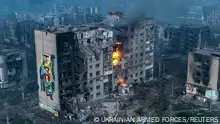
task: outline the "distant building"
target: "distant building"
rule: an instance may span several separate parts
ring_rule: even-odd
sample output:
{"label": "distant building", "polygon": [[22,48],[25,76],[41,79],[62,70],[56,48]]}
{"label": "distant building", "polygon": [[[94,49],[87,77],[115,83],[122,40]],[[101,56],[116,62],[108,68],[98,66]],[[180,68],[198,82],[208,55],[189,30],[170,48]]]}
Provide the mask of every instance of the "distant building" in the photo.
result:
{"label": "distant building", "polygon": [[85,18],[86,18],[86,23],[88,24],[95,23],[103,21],[103,17],[99,14],[87,14]]}
{"label": "distant building", "polygon": [[3,29],[4,34],[3,37],[3,41],[7,43],[15,43],[17,39],[16,40],[15,31],[15,22],[13,21],[5,21]]}
{"label": "distant building", "polygon": [[88,14],[100,14],[100,11],[99,13],[100,8],[98,7],[88,7],[87,9],[86,7],[87,13]]}
{"label": "distant building", "polygon": [[168,28],[168,26],[166,25],[157,25],[156,28],[156,35],[157,33],[156,38],[157,40],[155,44],[156,47],[155,48],[156,53],[160,54],[159,55],[163,53],[169,46],[169,41],[168,32],[166,31]]}
{"label": "distant building", "polygon": [[20,44],[26,46],[28,48],[34,47],[34,31],[35,29],[39,29],[41,27],[41,23],[39,23],[33,20],[20,20],[22,21],[18,21],[15,25],[15,34],[17,41],[16,39],[17,44]]}
{"label": "distant building", "polygon": [[187,23],[198,24],[203,24],[204,22],[203,7],[204,6],[189,6],[188,11],[186,13],[185,20]]}
{"label": "distant building", "polygon": [[211,49],[205,48],[207,49],[203,49],[199,50],[189,53],[188,58],[188,65],[187,82],[186,93],[189,93],[197,95],[200,97],[205,97],[213,100],[217,100],[219,97],[219,90],[220,86],[219,82],[220,76],[220,51],[217,49]]}
{"label": "distant building", "polygon": [[213,6],[215,7],[211,6],[207,6],[209,7],[203,7],[203,9],[204,19],[205,23],[210,24],[220,24],[220,7],[218,6]]}
{"label": "distant building", "polygon": [[217,0],[193,0],[192,2],[197,5],[204,6],[214,6],[219,4],[219,1]]}
{"label": "distant building", "polygon": [[28,77],[27,59],[27,56],[25,51],[17,49],[3,49],[5,50],[0,50],[0,88],[8,88],[14,86],[19,83],[23,81],[27,81]]}
{"label": "distant building", "polygon": [[189,52],[196,48],[199,49],[203,48],[212,40],[212,36],[211,31],[209,26],[197,25],[181,25],[178,27],[170,28],[168,27],[165,32],[165,38],[167,38],[168,37],[170,41],[169,45],[171,49],[175,51],[175,52],[184,53],[184,54]]}

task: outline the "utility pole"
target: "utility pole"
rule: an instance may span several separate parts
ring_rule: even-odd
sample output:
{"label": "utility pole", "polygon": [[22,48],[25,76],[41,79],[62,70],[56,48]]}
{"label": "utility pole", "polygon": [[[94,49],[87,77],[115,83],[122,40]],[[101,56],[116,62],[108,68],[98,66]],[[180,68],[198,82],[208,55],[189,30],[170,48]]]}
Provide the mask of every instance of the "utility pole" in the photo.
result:
{"label": "utility pole", "polygon": [[164,78],[165,74],[165,70],[166,66],[165,68],[166,65],[165,61],[167,61],[163,59],[162,62],[163,66],[162,67],[162,75]]}
{"label": "utility pole", "polygon": [[210,112],[212,108],[212,96],[213,98],[212,93],[212,89],[211,91],[211,97],[209,103],[209,108]]}
{"label": "utility pole", "polygon": [[[173,115],[172,116],[173,112],[173,108],[172,104],[174,96],[174,84],[173,79],[174,78],[170,77],[172,87],[171,85],[172,89],[171,96],[172,94],[171,99],[170,107],[171,115],[172,117]],[[173,124],[173,122],[170,123]]]}
{"label": "utility pole", "polygon": [[7,120],[7,124],[10,124],[8,115],[6,119]]}
{"label": "utility pole", "polygon": [[21,86],[22,98],[23,102],[25,102],[25,100],[24,89],[21,81]]}
{"label": "utility pole", "polygon": [[9,119],[9,107],[7,102],[3,105],[7,108],[6,111],[7,115],[6,119],[7,123],[5,124],[10,124]]}
{"label": "utility pole", "polygon": [[174,83],[173,85],[174,82],[172,78],[171,77],[172,89],[172,100],[174,96]]}
{"label": "utility pole", "polygon": [[159,79],[161,79],[161,59],[160,57],[159,64]]}

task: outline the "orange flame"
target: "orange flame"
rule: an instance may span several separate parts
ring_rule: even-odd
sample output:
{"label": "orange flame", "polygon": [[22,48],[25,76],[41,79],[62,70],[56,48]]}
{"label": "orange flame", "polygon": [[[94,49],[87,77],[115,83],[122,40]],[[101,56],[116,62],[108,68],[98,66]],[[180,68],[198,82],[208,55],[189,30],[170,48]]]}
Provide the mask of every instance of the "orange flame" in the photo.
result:
{"label": "orange flame", "polygon": [[119,83],[122,87],[124,87],[128,86],[125,80],[123,80],[125,79],[121,77],[115,82]]}
{"label": "orange flame", "polygon": [[121,86],[123,87],[127,87],[127,83],[122,83]]}
{"label": "orange flame", "polygon": [[117,48],[116,51],[115,50],[112,54],[112,60],[113,66],[114,66],[118,65],[121,58],[121,53]]}

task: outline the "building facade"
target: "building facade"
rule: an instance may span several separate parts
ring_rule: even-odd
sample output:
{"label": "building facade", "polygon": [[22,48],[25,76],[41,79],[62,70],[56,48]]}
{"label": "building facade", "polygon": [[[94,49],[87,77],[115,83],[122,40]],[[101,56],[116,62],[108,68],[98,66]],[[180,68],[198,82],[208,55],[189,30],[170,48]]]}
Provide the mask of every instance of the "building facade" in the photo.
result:
{"label": "building facade", "polygon": [[[116,81],[116,76],[113,69],[112,62],[112,58],[113,46],[115,42],[120,41],[123,46],[123,57],[121,61],[120,74],[125,78],[129,85],[140,82],[145,82],[153,79],[154,55],[155,29],[155,19],[146,19],[134,25],[129,25],[122,29],[123,34],[120,39],[115,30],[115,29],[101,25],[97,26],[83,25],[72,27],[58,28],[54,28],[55,31],[50,30],[44,31],[35,31],[35,41],[38,73],[38,85],[40,86],[39,93],[39,105],[43,108],[53,112],[67,109],[70,102],[74,97],[82,100],[91,101],[103,98],[111,94],[117,84]],[[61,29],[66,29],[64,30],[57,33]]]}
{"label": "building facade", "polygon": [[111,92],[112,88],[113,79],[112,75],[113,71],[111,63],[111,56],[113,49],[113,31],[109,29],[104,27],[94,26],[85,27],[81,26],[74,32],[76,32],[79,46],[81,52],[84,53],[86,62],[85,66],[87,70],[86,69],[87,75],[87,85],[90,95],[89,100],[91,101],[96,100],[102,98],[106,96]]}
{"label": "building facade", "polygon": [[21,82],[22,81],[27,81],[28,77],[27,59],[27,56],[25,51],[17,49],[3,49],[5,50],[0,50],[0,88],[9,88],[15,86],[16,86],[16,84]]}
{"label": "building facade", "polygon": [[39,96],[39,103],[40,107],[54,113],[61,110],[67,110],[69,100],[71,101],[73,97],[77,95],[78,90],[80,90],[80,86],[75,81],[75,73],[76,67],[75,69],[76,55],[77,49],[75,49],[76,42],[76,38],[73,32],[64,31],[60,31],[56,29],[50,29],[46,30],[36,30],[35,33],[36,60],[38,73],[38,78],[39,92],[38,90]]}
{"label": "building facade", "polygon": [[127,83],[130,85],[137,83],[145,82],[153,79],[154,65],[154,50],[156,26],[155,25],[155,20],[150,18],[149,18],[142,20],[135,24],[129,26],[126,35],[126,37],[122,43],[125,45],[123,45],[124,53],[124,57],[122,60],[122,64],[123,74]]}
{"label": "building facade", "polygon": [[203,49],[199,50],[189,53],[188,58],[188,65],[187,82],[186,93],[196,94],[196,95],[200,96],[214,100],[217,100],[219,96],[219,88],[220,70],[219,72],[220,66],[220,53],[218,49],[210,49],[206,48],[208,49]]}
{"label": "building facade", "polygon": [[210,24],[214,24],[212,25],[216,24],[219,24],[220,22],[220,7],[218,6],[213,6],[215,7],[211,6],[206,6],[208,7],[203,7],[203,11],[204,19],[205,23]]}
{"label": "building facade", "polygon": [[180,26],[175,28],[171,28],[167,29],[166,34],[167,37],[168,35],[170,42],[169,44],[170,48],[176,52],[177,52],[185,54],[197,48],[199,49],[203,48],[211,41],[212,37],[211,31],[209,26],[197,25],[180,25]]}

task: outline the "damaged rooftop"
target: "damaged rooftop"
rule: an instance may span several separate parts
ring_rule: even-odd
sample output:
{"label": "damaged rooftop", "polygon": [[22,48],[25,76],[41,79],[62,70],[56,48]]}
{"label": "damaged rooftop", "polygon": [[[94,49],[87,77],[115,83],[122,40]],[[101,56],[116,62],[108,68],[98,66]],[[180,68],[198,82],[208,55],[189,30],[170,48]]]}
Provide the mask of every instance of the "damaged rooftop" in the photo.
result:
{"label": "damaged rooftop", "polygon": [[202,55],[207,56],[211,56],[218,57],[220,60],[220,48],[218,47],[216,48],[212,49],[214,48],[206,48],[194,51],[193,53],[201,54]]}

